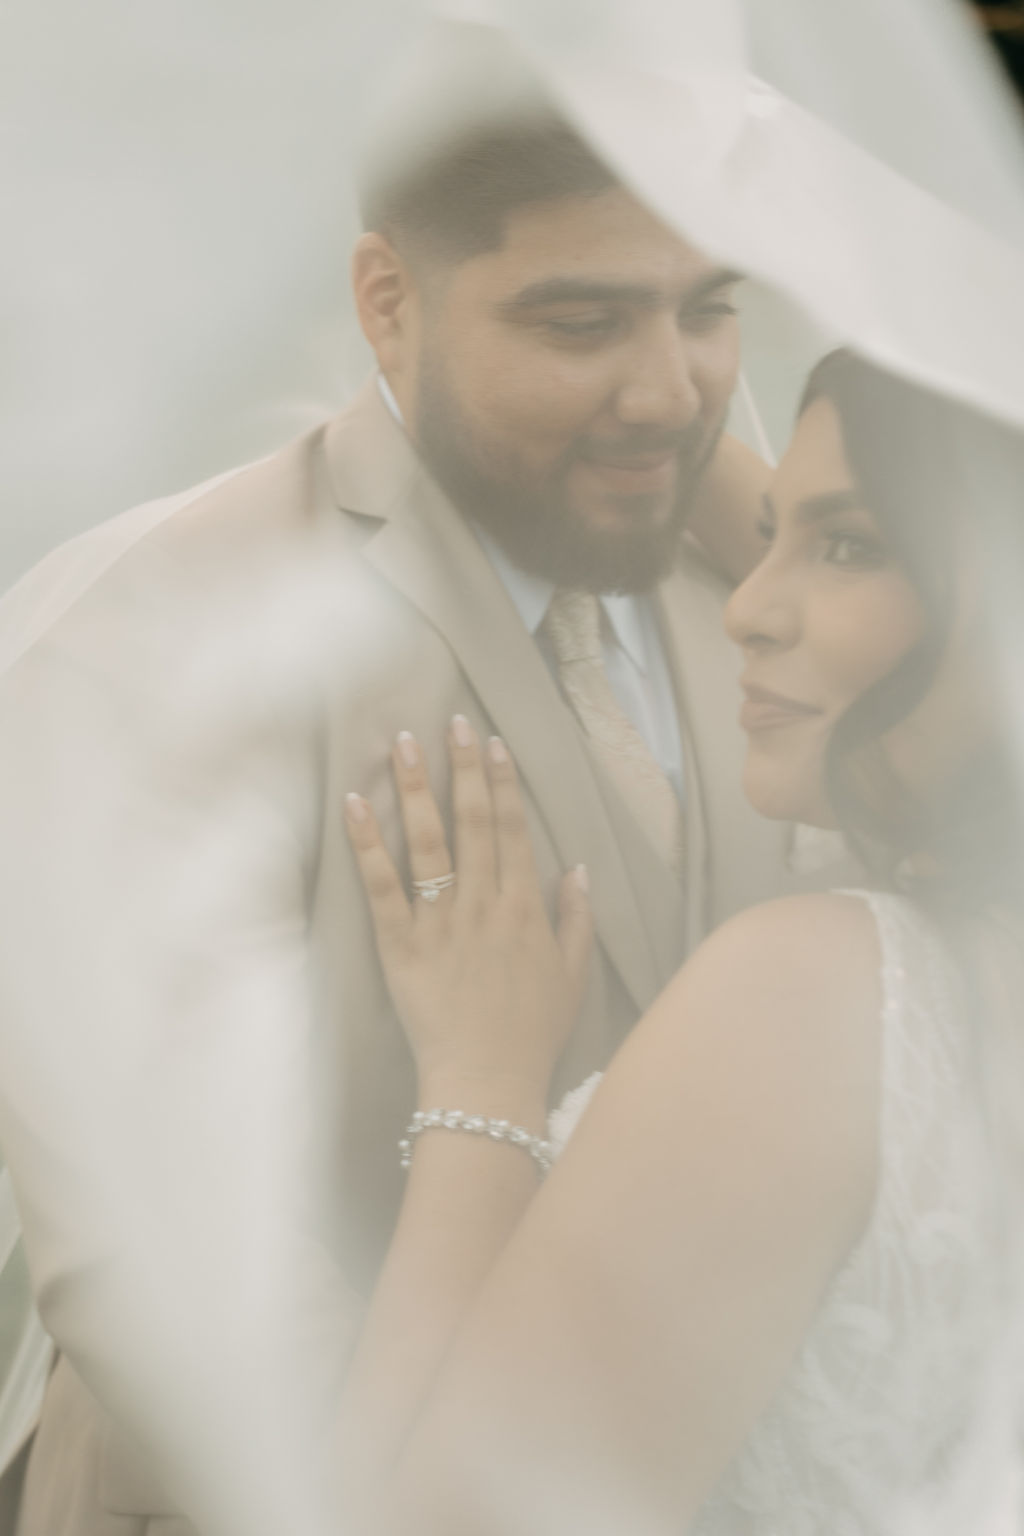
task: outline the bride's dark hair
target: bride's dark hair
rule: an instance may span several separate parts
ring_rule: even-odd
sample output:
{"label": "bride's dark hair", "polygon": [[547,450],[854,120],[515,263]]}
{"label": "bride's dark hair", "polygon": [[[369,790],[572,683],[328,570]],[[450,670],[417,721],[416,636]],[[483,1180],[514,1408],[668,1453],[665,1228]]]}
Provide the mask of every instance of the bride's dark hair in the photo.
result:
{"label": "bride's dark hair", "polygon": [[[1024,435],[968,407],[891,375],[847,350],[830,353],[811,373],[800,406],[800,415],[817,399],[829,398],[838,413],[847,460],[858,492],[918,593],[925,618],[922,637],[897,666],[852,705],[834,728],[827,760],[827,791],[841,826],[874,875],[896,885],[913,883],[916,890],[960,907],[1024,901],[1024,577]],[[979,592],[986,674],[977,684],[997,701],[1004,728],[980,742],[955,780],[936,795],[915,793],[898,780],[879,739],[909,714],[928,692],[948,643],[963,583],[957,560],[969,550],[970,580]]]}

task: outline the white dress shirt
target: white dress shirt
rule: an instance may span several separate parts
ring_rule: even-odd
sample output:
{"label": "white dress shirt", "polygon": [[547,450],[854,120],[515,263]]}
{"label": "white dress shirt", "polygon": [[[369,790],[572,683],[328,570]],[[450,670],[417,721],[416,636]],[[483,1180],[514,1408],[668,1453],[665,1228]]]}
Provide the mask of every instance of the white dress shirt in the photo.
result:
{"label": "white dress shirt", "polygon": [[[643,595],[603,594],[600,598],[602,613],[602,646],[605,669],[616,700],[640,734],[682,801],[684,793],[684,769],[681,737],[671,679],[660,636],[652,598]],[[491,534],[474,523],[474,531],[526,628],[535,639],[552,675],[557,675],[554,658],[543,634],[538,633],[556,587],[552,581],[518,569]],[[390,412],[405,430],[401,412],[384,375],[378,375],[378,388]]]}

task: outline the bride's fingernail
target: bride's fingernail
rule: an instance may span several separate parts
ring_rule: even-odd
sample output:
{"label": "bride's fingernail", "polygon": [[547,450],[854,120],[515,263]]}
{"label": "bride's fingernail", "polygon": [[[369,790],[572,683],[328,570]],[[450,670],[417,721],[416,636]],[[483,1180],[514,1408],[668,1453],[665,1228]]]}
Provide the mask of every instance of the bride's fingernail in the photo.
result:
{"label": "bride's fingernail", "polygon": [[452,720],[452,733],[455,743],[461,747],[469,747],[474,744],[475,736],[467,718],[461,714],[456,714]]}
{"label": "bride's fingernail", "polygon": [[411,733],[407,731],[401,731],[397,737],[397,744],[400,757],[405,766],[409,768],[415,768],[419,761],[419,751],[417,743]]}
{"label": "bride's fingernail", "polygon": [[589,877],[586,865],[582,863],[576,866],[574,870],[574,874],[578,887],[585,893],[589,893]]}
{"label": "bride's fingernail", "polygon": [[360,823],[367,821],[369,813],[366,801],[356,793],[350,791],[345,797],[346,811],[350,819],[355,822]]}
{"label": "bride's fingernail", "polygon": [[509,760],[509,754],[503,741],[498,736],[492,736],[488,742],[488,753],[491,761],[496,764],[506,764]]}

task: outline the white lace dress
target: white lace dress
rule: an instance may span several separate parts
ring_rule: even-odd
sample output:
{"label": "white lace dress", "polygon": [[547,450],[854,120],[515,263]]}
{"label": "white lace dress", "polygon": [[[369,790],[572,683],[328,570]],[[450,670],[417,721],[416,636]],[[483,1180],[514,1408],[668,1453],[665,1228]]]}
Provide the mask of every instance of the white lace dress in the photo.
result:
{"label": "white lace dress", "polygon": [[[851,891],[868,901],[878,923],[883,961],[883,1079],[880,1180],[873,1216],[862,1239],[839,1272],[775,1401],[753,1430],[693,1528],[701,1536],[1006,1536],[1024,1530],[1015,1478],[1016,1339],[1007,1325],[1010,1256],[1000,1212],[1003,1184],[986,1128],[981,1055],[951,960],[915,906],[896,896]],[[600,1075],[565,1099],[550,1123],[555,1148],[564,1147]]]}

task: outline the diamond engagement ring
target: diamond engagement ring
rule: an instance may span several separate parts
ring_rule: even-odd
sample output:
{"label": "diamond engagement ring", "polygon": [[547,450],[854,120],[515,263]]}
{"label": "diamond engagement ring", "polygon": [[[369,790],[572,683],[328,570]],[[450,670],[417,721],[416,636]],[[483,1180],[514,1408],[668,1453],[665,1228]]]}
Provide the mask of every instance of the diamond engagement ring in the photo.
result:
{"label": "diamond engagement ring", "polygon": [[454,872],[430,879],[411,882],[414,896],[430,903],[436,902],[442,892],[455,886],[456,882],[456,875]]}

